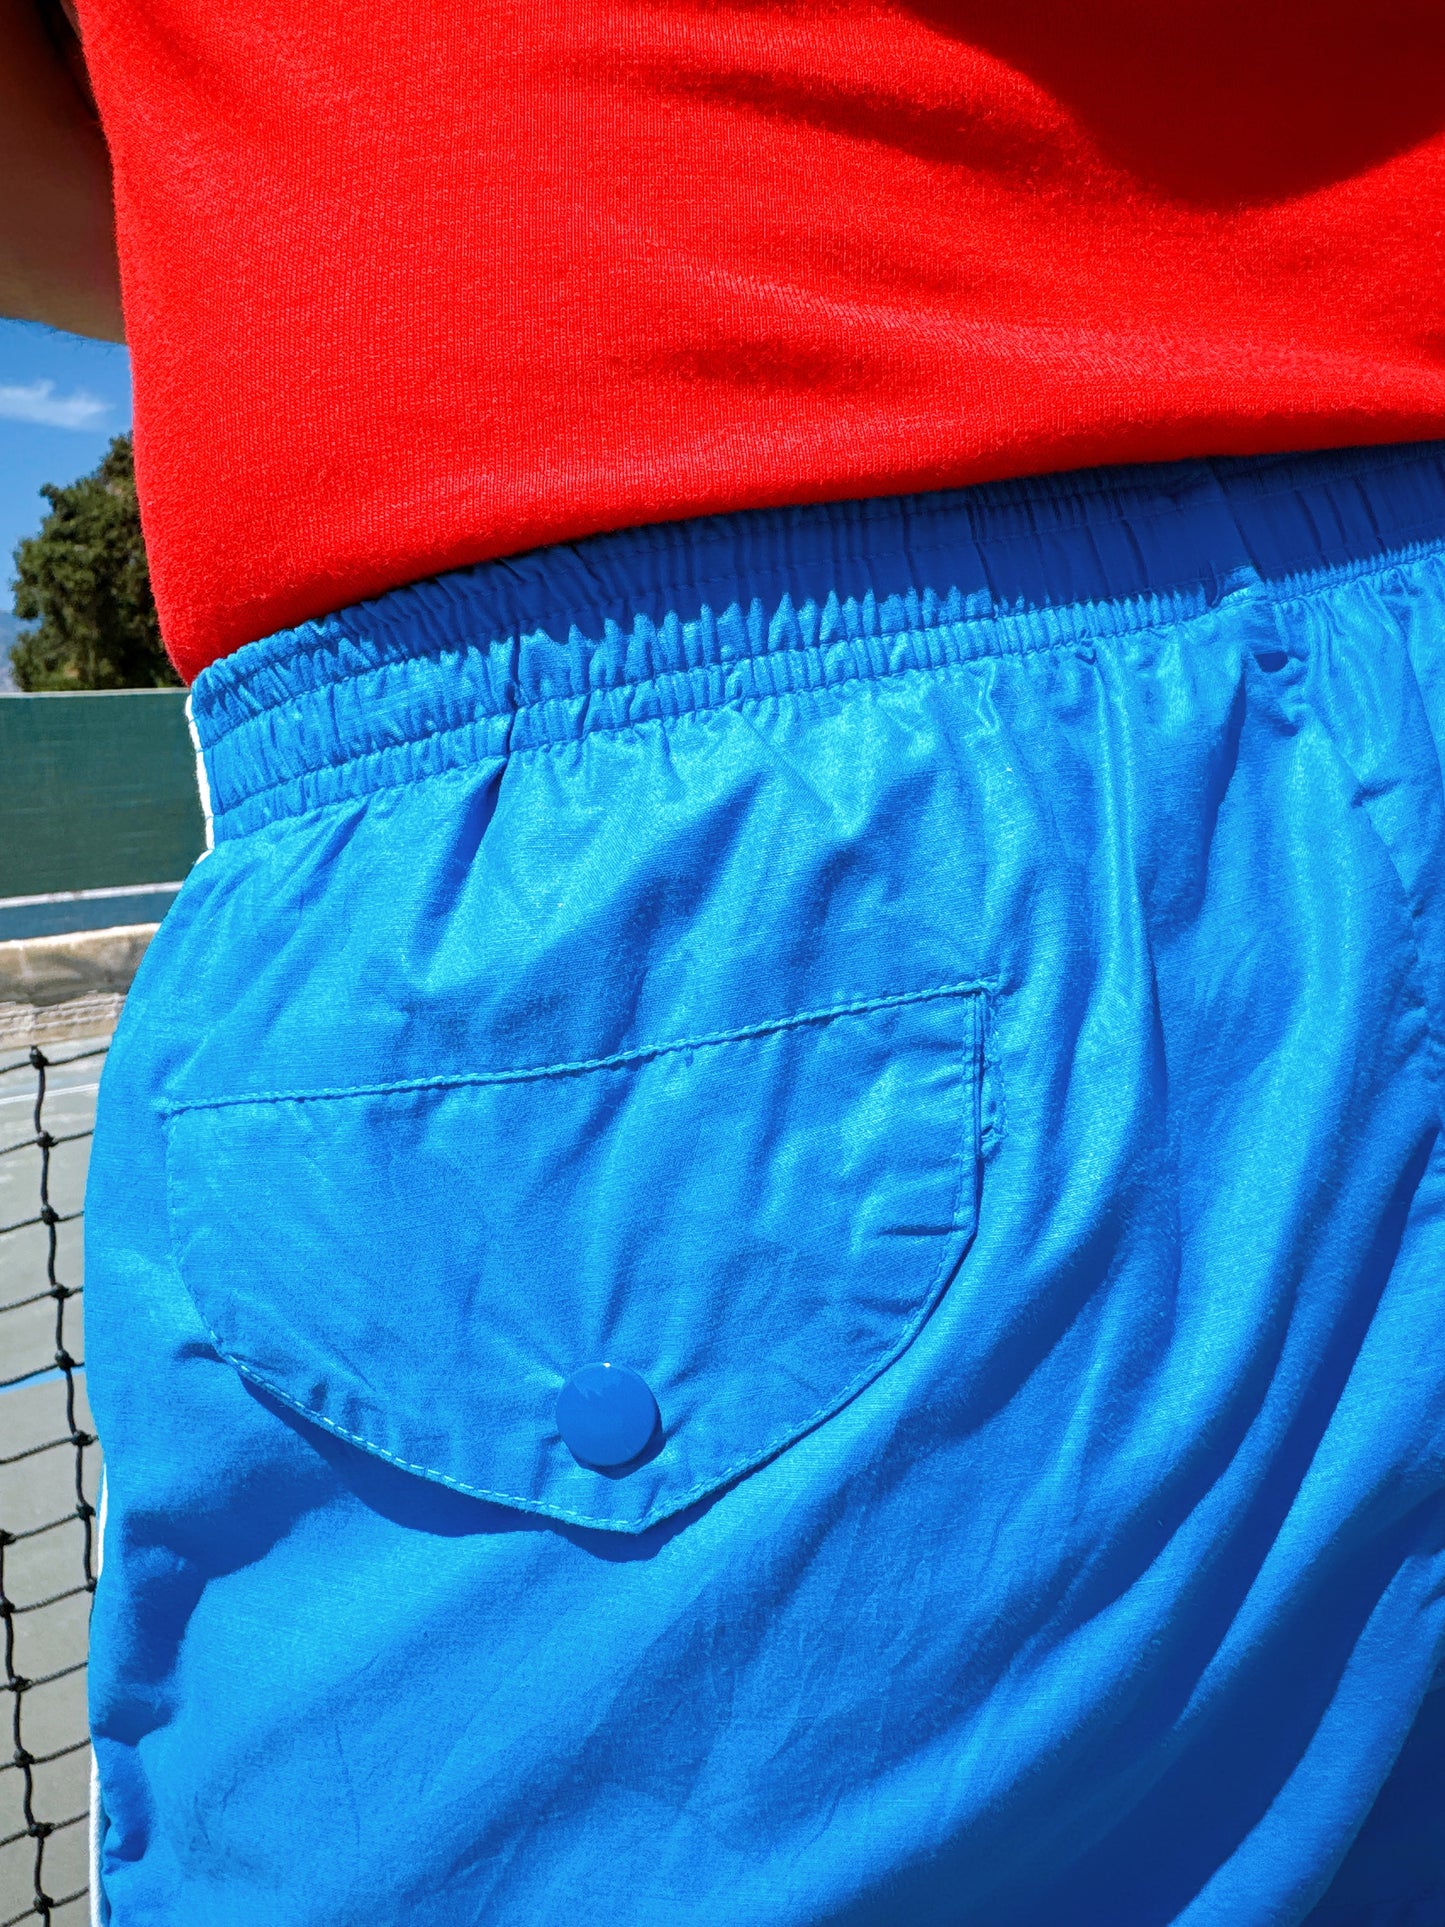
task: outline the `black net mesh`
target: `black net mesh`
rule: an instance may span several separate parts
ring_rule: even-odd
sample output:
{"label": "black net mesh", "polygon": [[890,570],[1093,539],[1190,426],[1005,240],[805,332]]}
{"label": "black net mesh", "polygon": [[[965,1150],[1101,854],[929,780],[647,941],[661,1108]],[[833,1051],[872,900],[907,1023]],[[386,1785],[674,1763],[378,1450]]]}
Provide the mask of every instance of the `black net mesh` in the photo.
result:
{"label": "black net mesh", "polygon": [[11,1748],[8,1760],[0,1741],[0,1927],[36,1920],[78,1927],[88,1916],[89,1753],[86,1722],[85,1673],[89,1613],[97,1565],[95,1501],[100,1460],[85,1398],[81,1309],[81,1215],[96,1088],[107,1044],[86,1041],[0,1062],[0,1611]]}

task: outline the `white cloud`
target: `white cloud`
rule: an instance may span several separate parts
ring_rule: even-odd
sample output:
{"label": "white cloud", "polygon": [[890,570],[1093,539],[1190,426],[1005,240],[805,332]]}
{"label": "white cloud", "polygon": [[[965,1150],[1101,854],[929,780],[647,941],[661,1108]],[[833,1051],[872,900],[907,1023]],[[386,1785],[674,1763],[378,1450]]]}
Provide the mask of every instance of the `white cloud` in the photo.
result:
{"label": "white cloud", "polygon": [[54,380],[40,379],[27,384],[0,384],[0,417],[55,427],[79,430],[94,430],[111,411],[111,404],[83,389],[77,389],[69,395],[56,394]]}

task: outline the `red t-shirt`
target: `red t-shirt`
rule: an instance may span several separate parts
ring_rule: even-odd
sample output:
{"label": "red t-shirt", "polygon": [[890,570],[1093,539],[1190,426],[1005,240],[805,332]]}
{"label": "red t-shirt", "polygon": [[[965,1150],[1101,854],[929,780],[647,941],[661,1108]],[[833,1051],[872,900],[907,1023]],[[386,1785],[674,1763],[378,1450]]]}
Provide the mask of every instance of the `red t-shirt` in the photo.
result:
{"label": "red t-shirt", "polygon": [[704,512],[910,490],[1106,462],[1407,439],[1445,434],[1445,9],[1439,1],[1091,0],[81,0],[87,52],[114,157],[143,507],[165,637],[186,675],[249,639],[423,575],[591,532]]}

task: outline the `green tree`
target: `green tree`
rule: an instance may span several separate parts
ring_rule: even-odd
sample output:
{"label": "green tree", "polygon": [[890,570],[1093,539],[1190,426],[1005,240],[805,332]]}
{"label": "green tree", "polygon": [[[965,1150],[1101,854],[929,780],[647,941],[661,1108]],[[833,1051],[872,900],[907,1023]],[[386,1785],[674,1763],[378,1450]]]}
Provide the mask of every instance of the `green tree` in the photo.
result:
{"label": "green tree", "polygon": [[16,681],[23,691],[134,688],[176,685],[179,680],[162,647],[139,518],[130,436],[115,437],[97,469],[68,486],[47,485],[40,491],[51,506],[38,533],[20,542],[15,551],[14,601],[19,619],[39,625],[25,633],[10,653]]}

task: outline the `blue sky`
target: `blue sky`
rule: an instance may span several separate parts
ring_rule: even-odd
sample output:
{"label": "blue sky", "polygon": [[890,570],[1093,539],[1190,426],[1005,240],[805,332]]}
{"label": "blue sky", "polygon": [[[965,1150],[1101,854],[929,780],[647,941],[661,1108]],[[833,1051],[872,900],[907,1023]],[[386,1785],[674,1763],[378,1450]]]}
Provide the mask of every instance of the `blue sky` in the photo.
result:
{"label": "blue sky", "polygon": [[125,349],[23,323],[0,320],[0,610],[11,610],[12,552],[17,541],[36,530],[47,508],[37,492],[43,482],[67,483],[95,466],[112,436],[131,426],[129,363]]}

